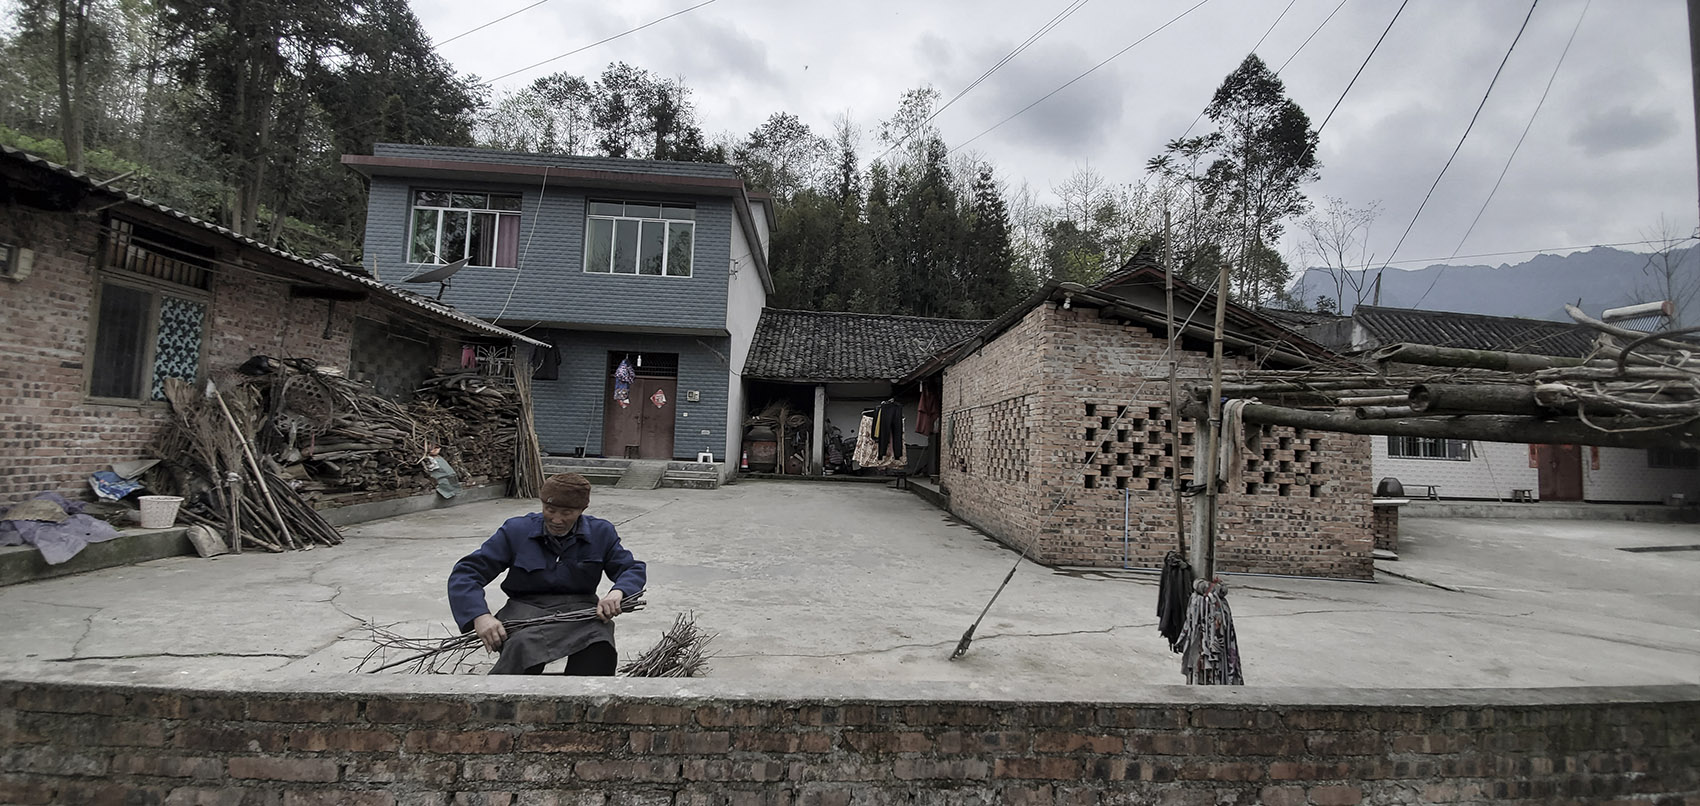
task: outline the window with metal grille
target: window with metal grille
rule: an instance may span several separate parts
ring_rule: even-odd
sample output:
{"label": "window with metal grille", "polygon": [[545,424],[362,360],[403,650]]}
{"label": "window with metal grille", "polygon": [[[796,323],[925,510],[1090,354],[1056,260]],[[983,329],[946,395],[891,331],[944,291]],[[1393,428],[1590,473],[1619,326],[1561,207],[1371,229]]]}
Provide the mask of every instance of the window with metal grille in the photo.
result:
{"label": "window with metal grille", "polygon": [[206,301],[176,295],[148,286],[108,280],[101,283],[95,310],[94,335],[89,363],[88,395],[93,398],[141,402],[163,400],[165,378],[197,380],[207,311]]}
{"label": "window with metal grille", "polygon": [[1471,457],[1471,441],[1436,438],[1400,436],[1390,436],[1388,440],[1388,454],[1390,458],[1435,459],[1440,460],[1469,461]]}

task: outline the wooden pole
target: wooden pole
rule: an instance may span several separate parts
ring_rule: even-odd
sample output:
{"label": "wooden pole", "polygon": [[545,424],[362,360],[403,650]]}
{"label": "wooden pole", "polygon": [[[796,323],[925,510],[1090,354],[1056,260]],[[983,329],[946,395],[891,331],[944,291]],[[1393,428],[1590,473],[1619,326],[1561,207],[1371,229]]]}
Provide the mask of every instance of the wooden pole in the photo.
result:
{"label": "wooden pole", "polygon": [[264,500],[272,514],[277,520],[285,545],[311,548],[295,541],[289,530],[288,525],[273,497],[245,433],[240,428],[213,381],[209,379],[206,389],[217,402],[228,423],[236,435],[250,469],[254,473],[256,481],[260,487]]}
{"label": "wooden pole", "polygon": [[1229,263],[1223,260],[1218,273],[1213,334],[1211,377],[1211,390],[1206,415],[1198,419],[1200,429],[1194,442],[1203,452],[1201,467],[1196,467],[1195,481],[1203,484],[1203,491],[1194,498],[1193,539],[1191,564],[1197,577],[1208,580],[1214,577],[1214,554],[1218,508],[1217,466],[1219,459],[1223,349],[1223,334],[1229,284]]}
{"label": "wooden pole", "polygon": [[[1242,410],[1244,422],[1357,434],[1460,439],[1532,444],[1575,444],[1628,448],[1671,447],[1700,447],[1700,424],[1693,423],[1672,427],[1668,423],[1636,418],[1599,418],[1593,422],[1612,431],[1600,430],[1573,418],[1552,419],[1506,415],[1443,416],[1360,420],[1353,411],[1318,411],[1249,403]],[[1208,414],[1203,404],[1195,401],[1184,404],[1185,414],[1202,420]],[[1627,430],[1639,428],[1656,430]]]}
{"label": "wooden pole", "polygon": [[1177,551],[1184,557],[1186,553],[1185,514],[1180,467],[1181,455],[1179,440],[1180,398],[1178,387],[1178,354],[1180,344],[1176,330],[1174,307],[1171,224],[1169,211],[1164,209],[1164,253],[1163,260],[1166,312],[1166,331],[1168,339],[1169,403],[1169,432],[1172,487]]}
{"label": "wooden pole", "polygon": [[241,509],[241,502],[243,495],[243,481],[240,472],[233,470],[227,473],[229,504],[229,527],[231,534],[231,552],[235,554],[242,554]]}
{"label": "wooden pole", "polygon": [[1371,359],[1380,362],[1390,362],[1444,367],[1485,369],[1508,372],[1530,372],[1558,367],[1579,367],[1588,364],[1584,359],[1546,356],[1486,350],[1440,347],[1419,344],[1401,343],[1382,348],[1372,353]]}

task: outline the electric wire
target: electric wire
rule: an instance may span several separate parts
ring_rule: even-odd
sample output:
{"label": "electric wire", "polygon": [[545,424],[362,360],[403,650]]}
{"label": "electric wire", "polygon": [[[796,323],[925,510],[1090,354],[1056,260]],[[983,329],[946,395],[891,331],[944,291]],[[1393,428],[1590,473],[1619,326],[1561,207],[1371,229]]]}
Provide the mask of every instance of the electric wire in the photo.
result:
{"label": "electric wire", "polygon": [[1124,48],[1009,116],[965,141],[950,149],[948,153],[954,153],[1019,116],[1106,65],[1138,45],[1187,16],[1211,0],[1201,0]]}
{"label": "electric wire", "polygon": [[[1427,192],[1395,246],[1388,256],[1388,263],[1395,256],[1416,222],[1441,180],[1459,152],[1476,122],[1506,64],[1525,30],[1540,0],[1532,0],[1529,10],[1494,74],[1463,134]],[[1419,306],[1444,273],[1444,266],[1427,289],[1412,308]]]}
{"label": "electric wire", "polygon": [[1592,1],[1588,0],[1583,7],[1537,103],[1487,197],[1482,204],[1454,251],[1454,255],[1460,251],[1494,197],[1528,134],[1546,99]]}
{"label": "electric wire", "polygon": [[432,49],[434,50],[459,39],[511,18],[519,14],[542,5],[551,0],[538,0],[533,3],[508,14],[443,40],[434,44]]}
{"label": "electric wire", "polygon": [[[1288,12],[1296,2],[1296,0],[1289,0],[1289,2],[1260,38],[1250,51],[1251,54],[1255,55],[1258,49]],[[1205,111],[1210,106],[1207,103],[1206,106],[1200,110],[1198,114],[1192,122],[1183,133],[1180,139],[1185,139],[1188,134],[1192,131],[1205,115]],[[1309,43],[1308,37],[1304,42]],[[1342,0],[1342,4],[1346,1]],[[1325,19],[1324,24],[1327,24]],[[1301,45],[1301,50],[1304,45]],[[1330,18],[1333,17],[1331,13]]]}
{"label": "electric wire", "polygon": [[1278,77],[1285,69],[1305,48],[1333,18],[1338,12],[1346,4],[1347,0],[1341,0],[1330,13],[1312,32],[1275,72]]}
{"label": "electric wire", "polygon": [[537,223],[542,217],[542,209],[546,199],[546,192],[549,175],[550,166],[545,166],[538,197],[537,211],[525,243],[519,254],[509,291],[502,307],[495,316],[488,320],[493,323],[501,318],[509,307],[522,271],[526,264],[526,257],[537,228]]}
{"label": "electric wire", "polygon": [[561,54],[509,72],[480,83],[486,86],[492,85],[496,82],[512,76],[624,37],[665,21],[685,14],[716,2],[718,0],[706,0],[697,4],[661,17],[651,21]]}
{"label": "electric wire", "polygon": [[975,79],[944,104],[898,138],[887,150],[870,162],[882,159],[900,146],[969,92],[978,86],[993,74],[1082,7],[1091,0],[1072,0],[1069,6],[1054,16],[1037,31]]}

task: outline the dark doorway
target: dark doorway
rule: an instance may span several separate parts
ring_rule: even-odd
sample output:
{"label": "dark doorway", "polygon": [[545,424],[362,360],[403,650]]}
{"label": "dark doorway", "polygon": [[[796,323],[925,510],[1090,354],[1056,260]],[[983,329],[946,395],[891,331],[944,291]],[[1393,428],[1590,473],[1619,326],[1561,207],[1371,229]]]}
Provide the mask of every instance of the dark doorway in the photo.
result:
{"label": "dark doorway", "polygon": [[1580,445],[1540,445],[1538,449],[1538,474],[1539,496],[1542,501],[1581,501],[1583,497],[1583,475]]}
{"label": "dark doorway", "polygon": [[[669,460],[673,458],[678,358],[677,354],[623,352],[610,352],[607,366],[603,450],[604,457]],[[615,398],[616,374],[622,361],[629,363],[635,377],[629,384],[626,406],[622,406]]]}

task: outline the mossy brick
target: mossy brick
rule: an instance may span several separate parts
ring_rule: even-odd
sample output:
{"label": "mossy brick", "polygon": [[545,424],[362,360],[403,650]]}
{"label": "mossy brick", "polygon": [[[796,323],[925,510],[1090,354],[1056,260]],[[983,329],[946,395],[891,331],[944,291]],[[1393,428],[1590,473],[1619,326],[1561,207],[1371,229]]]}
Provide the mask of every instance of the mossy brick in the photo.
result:
{"label": "mossy brick", "polygon": [[831,734],[816,731],[808,732],[777,733],[761,731],[738,731],[733,734],[732,747],[735,751],[792,754],[824,754],[832,751],[834,738]]}
{"label": "mossy brick", "polygon": [[693,710],[678,706],[635,701],[631,702],[612,702],[587,705],[584,720],[591,723],[635,725],[686,725],[693,721]]}
{"label": "mossy brick", "polygon": [[110,759],[108,755],[92,752],[75,752],[61,746],[40,745],[8,750],[0,754],[0,769],[12,772],[24,772],[66,776],[101,776],[107,772]]}
{"label": "mossy brick", "polygon": [[291,750],[305,752],[355,752],[359,753],[392,752],[401,747],[401,740],[396,734],[380,730],[333,728],[296,729],[289,734],[288,745]]}
{"label": "mossy brick", "polygon": [[926,733],[913,731],[868,731],[846,730],[839,734],[839,741],[845,749],[864,754],[903,753],[920,753],[933,751],[935,743]]}
{"label": "mossy brick", "polygon": [[170,745],[176,748],[198,750],[210,750],[226,752],[281,752],[287,747],[289,734],[275,725],[260,723],[236,723],[219,725],[189,724],[178,726],[171,736]]}
{"label": "mossy brick", "polygon": [[414,730],[408,732],[403,739],[403,749],[407,751],[440,754],[496,754],[509,752],[514,746],[514,735],[508,731],[446,730]]}
{"label": "mossy brick", "polygon": [[224,759],[208,756],[189,756],[170,754],[116,753],[110,762],[109,773],[114,776],[135,775],[157,777],[220,779],[225,775]]}
{"label": "mossy brick", "polygon": [[374,699],[366,702],[364,708],[364,718],[370,722],[424,724],[437,725],[462,723],[468,720],[473,712],[470,703],[460,701],[425,699]]}
{"label": "mossy brick", "polygon": [[624,781],[659,782],[674,781],[680,779],[680,762],[672,760],[586,760],[577,762],[573,768],[574,775],[580,780],[591,782]]}
{"label": "mossy brick", "polygon": [[337,763],[326,759],[310,758],[293,758],[262,756],[237,756],[227,760],[227,769],[230,777],[241,779],[255,779],[271,781],[312,782],[326,783],[338,781],[339,771]]}
{"label": "mossy brick", "polygon": [[1057,757],[1001,757],[994,760],[992,775],[996,778],[1040,779],[1053,780],[1072,780],[1080,778],[1083,770],[1081,762],[1077,759]]}
{"label": "mossy brick", "polygon": [[396,796],[384,790],[328,790],[288,791],[283,793],[283,806],[397,806]]}
{"label": "mossy brick", "polygon": [[961,781],[965,780],[976,781],[985,779],[990,773],[990,764],[980,759],[906,758],[895,759],[890,766],[891,776],[899,780],[917,781],[936,780]]}
{"label": "mossy brick", "polygon": [[1316,806],[1353,806],[1363,801],[1363,793],[1361,787],[1354,785],[1311,786],[1307,793],[1312,803]]}
{"label": "mossy brick", "polygon": [[783,780],[786,773],[786,765],[777,761],[735,761],[720,759],[691,759],[681,762],[681,778],[690,781],[744,782],[773,782]]}
{"label": "mossy brick", "polygon": [[523,752],[568,753],[602,753],[615,750],[628,744],[628,733],[620,730],[586,731],[576,730],[563,731],[541,730],[523,732],[516,737],[516,750]]}
{"label": "mossy brick", "polygon": [[454,783],[458,778],[460,767],[454,760],[420,755],[403,755],[399,757],[359,758],[341,762],[343,781],[377,785],[401,783],[406,784],[419,784],[432,787],[443,787]]}
{"label": "mossy brick", "polygon": [[466,782],[488,782],[499,785],[506,784],[550,784],[575,781],[571,760],[555,757],[475,756],[468,757],[459,766],[459,780]]}
{"label": "mossy brick", "polygon": [[730,733],[721,731],[705,732],[683,731],[633,731],[630,736],[631,751],[640,755],[649,753],[662,754],[720,755],[729,752],[731,744]]}
{"label": "mossy brick", "polygon": [[696,724],[706,728],[777,726],[789,725],[792,721],[790,710],[780,707],[761,705],[735,704],[731,705],[709,705],[696,708],[693,713]]}
{"label": "mossy brick", "polygon": [[253,721],[299,723],[350,723],[358,718],[358,703],[354,700],[337,698],[277,699],[261,698],[248,701],[247,717]]}
{"label": "mossy brick", "polygon": [[21,711],[84,714],[120,715],[129,712],[128,697],[124,694],[79,686],[35,687],[23,688],[18,692],[16,706]]}

